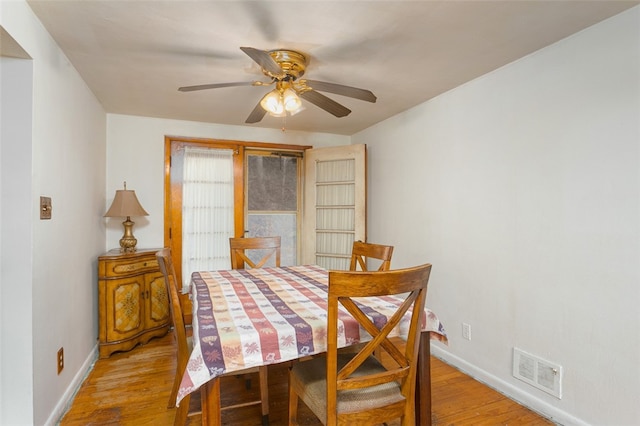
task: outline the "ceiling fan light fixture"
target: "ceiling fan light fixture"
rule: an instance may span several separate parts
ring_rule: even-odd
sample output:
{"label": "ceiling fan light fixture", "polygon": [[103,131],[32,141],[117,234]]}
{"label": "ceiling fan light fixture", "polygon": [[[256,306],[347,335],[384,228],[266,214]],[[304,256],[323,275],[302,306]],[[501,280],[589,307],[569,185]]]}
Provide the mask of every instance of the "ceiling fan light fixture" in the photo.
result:
{"label": "ceiling fan light fixture", "polygon": [[283,103],[286,111],[292,114],[299,112],[301,110],[302,104],[300,99],[293,89],[288,88],[283,91],[282,97]]}
{"label": "ceiling fan light fixture", "polygon": [[285,112],[284,105],[282,101],[280,92],[277,90],[273,90],[265,95],[260,102],[262,108],[272,115],[276,116],[280,116]]}
{"label": "ceiling fan light fixture", "polygon": [[276,88],[265,95],[253,109],[244,123],[254,124],[262,120],[267,113],[272,116],[277,117],[293,116],[305,109],[298,95],[303,95],[306,103],[310,103],[339,118],[350,114],[351,110],[319,92],[327,92],[365,101],[375,103],[377,98],[371,91],[350,86],[316,80],[300,79],[304,74],[309,61],[308,57],[301,53],[293,50],[281,49],[267,51],[249,47],[240,47],[241,50],[260,66],[264,75],[270,78],[269,82],[262,81],[218,83],[179,87],[178,91],[187,92],[207,89],[244,86],[267,86],[275,83]]}
{"label": "ceiling fan light fixture", "polygon": [[269,113],[270,116],[275,117],[284,117],[288,114],[287,113],[283,108],[282,112],[278,113]]}
{"label": "ceiling fan light fixture", "polygon": [[289,87],[283,90],[281,86],[266,94],[260,102],[261,107],[272,116],[277,117],[281,117],[286,116],[287,113],[293,115],[303,110],[302,102],[294,90]]}
{"label": "ceiling fan light fixture", "polygon": [[289,112],[289,115],[292,116],[297,114],[302,111],[306,109],[304,106],[305,105],[300,105],[300,107],[295,110]]}

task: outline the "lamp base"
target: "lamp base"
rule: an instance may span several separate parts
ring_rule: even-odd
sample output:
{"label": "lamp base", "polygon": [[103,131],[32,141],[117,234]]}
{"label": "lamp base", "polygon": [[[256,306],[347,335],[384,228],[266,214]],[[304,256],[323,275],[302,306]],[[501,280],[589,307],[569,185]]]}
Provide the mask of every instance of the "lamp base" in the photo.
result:
{"label": "lamp base", "polygon": [[123,222],[124,230],[124,235],[119,241],[121,247],[120,252],[125,253],[132,253],[136,252],[137,239],[133,236],[132,229],[134,222],[130,220],[130,217],[126,217],[128,218]]}

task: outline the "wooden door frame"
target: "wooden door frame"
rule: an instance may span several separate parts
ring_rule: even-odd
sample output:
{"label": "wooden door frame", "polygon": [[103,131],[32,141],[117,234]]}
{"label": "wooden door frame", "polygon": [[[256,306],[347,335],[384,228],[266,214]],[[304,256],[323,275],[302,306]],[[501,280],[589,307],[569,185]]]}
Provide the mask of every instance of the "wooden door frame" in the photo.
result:
{"label": "wooden door frame", "polygon": [[181,188],[177,183],[172,186],[171,177],[171,155],[173,146],[190,146],[211,148],[230,149],[234,150],[234,205],[236,206],[234,216],[234,227],[235,237],[244,236],[244,187],[245,183],[243,178],[244,170],[244,149],[288,151],[300,152],[314,147],[307,145],[299,145],[217,139],[184,137],[176,136],[165,136],[165,154],[164,159],[165,165],[164,188],[164,246],[171,248],[179,289],[182,285],[182,249],[181,245],[182,231],[182,222],[178,219],[172,230],[173,215],[178,214],[181,220],[181,211],[174,214],[175,204],[182,205],[182,193]]}

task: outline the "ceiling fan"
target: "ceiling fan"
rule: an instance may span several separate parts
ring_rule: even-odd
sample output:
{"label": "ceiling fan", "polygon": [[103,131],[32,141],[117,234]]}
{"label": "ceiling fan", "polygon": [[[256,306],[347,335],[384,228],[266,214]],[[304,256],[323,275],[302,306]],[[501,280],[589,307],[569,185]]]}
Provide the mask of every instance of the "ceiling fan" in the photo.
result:
{"label": "ceiling fan", "polygon": [[271,80],[267,82],[258,81],[219,83],[180,87],[179,91],[186,92],[218,88],[242,86],[267,86],[275,83],[275,89],[264,96],[249,115],[245,123],[256,123],[261,121],[268,111],[271,116],[282,117],[288,113],[292,115],[303,109],[300,97],[337,117],[344,117],[351,113],[349,109],[319,92],[327,92],[375,103],[377,98],[371,91],[338,84],[315,80],[301,79],[309,62],[308,56],[293,50],[279,49],[267,51],[257,49],[250,47],[240,47],[240,49],[259,65],[263,73]]}

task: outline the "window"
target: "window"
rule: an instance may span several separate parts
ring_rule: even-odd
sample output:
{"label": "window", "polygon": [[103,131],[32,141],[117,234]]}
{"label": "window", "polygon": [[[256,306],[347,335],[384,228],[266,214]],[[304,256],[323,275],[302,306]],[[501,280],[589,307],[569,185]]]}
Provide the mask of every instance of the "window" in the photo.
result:
{"label": "window", "polygon": [[182,170],[182,242],[183,252],[181,266],[183,283],[189,283],[190,271],[224,269],[230,264],[230,257],[228,248],[229,238],[234,236],[234,199],[233,150],[186,146],[184,150]]}
{"label": "window", "polygon": [[249,237],[270,236],[281,236],[281,266],[298,264],[299,254],[299,249],[298,239],[302,213],[302,187],[301,182],[302,160],[302,153],[246,150],[245,171],[246,185],[245,198],[245,236]]}

